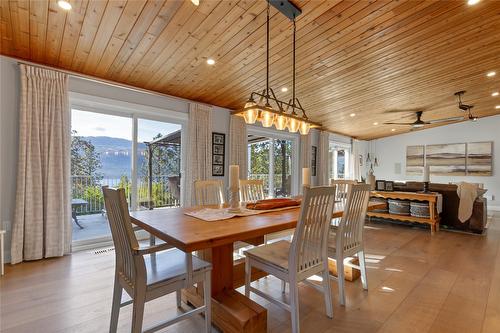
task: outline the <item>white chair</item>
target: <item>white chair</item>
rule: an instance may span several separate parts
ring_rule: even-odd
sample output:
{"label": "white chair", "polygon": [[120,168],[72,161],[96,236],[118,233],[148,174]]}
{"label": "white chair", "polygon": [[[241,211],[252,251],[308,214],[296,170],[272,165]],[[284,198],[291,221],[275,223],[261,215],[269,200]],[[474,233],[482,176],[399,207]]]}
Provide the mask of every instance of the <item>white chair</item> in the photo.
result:
{"label": "white chair", "polygon": [[256,201],[264,199],[263,180],[243,180],[239,180],[240,201],[245,202],[249,202]]}
{"label": "white chair", "polygon": [[[146,330],[148,332],[154,332],[200,313],[205,313],[205,332],[211,332],[211,286],[210,282],[211,264],[194,257],[190,253],[186,253],[177,249],[165,250],[171,246],[164,244],[140,248],[131,225],[124,189],[115,189],[103,188],[104,199],[112,236],[115,247],[116,264],[115,269],[115,277],[110,325],[110,332],[117,332],[117,327],[120,307],[133,303],[132,324],[131,333],[137,333],[142,332],[142,327],[145,303],[156,298],[175,292],[177,293],[177,306],[181,306],[180,290],[190,287],[196,283],[203,282],[204,292],[204,305],[189,311]],[[123,289],[133,300],[121,303]],[[151,257],[155,253],[156,261]]]}
{"label": "white chair", "polygon": [[[328,229],[333,209],[335,191],[334,187],[318,187],[314,188],[304,187],[304,194],[299,218],[292,242],[281,241],[257,247],[245,252],[245,295],[249,297],[250,291],[291,312],[292,326],[292,332],[299,332],[299,314],[298,283],[314,275],[321,274],[323,278],[323,291],[325,299],[327,317],[333,318],[332,300],[329,277],[327,251]],[[290,305],[272,297],[257,289],[250,286],[252,266],[264,271],[290,284]]]}
{"label": "white chair", "polygon": [[195,199],[196,205],[200,206],[211,205],[220,205],[225,203],[224,197],[223,184],[222,180],[196,180],[194,183],[195,195]]}
{"label": "white chair", "polygon": [[344,259],[357,254],[360,265],[355,267],[360,269],[363,289],[367,290],[368,288],[364,250],[363,235],[364,226],[370,193],[370,185],[364,184],[351,185],[348,186],[347,196],[342,217],[338,226],[330,228],[330,235],[328,245],[328,256],[336,261],[338,277],[331,277],[338,281],[340,305],[345,305],[344,278]]}
{"label": "white chair", "polygon": [[340,200],[344,201],[347,197],[347,193],[348,191],[349,185],[353,185],[358,183],[354,180],[336,179],[330,179],[330,185],[335,186],[336,186],[336,197],[335,195],[336,200]]}

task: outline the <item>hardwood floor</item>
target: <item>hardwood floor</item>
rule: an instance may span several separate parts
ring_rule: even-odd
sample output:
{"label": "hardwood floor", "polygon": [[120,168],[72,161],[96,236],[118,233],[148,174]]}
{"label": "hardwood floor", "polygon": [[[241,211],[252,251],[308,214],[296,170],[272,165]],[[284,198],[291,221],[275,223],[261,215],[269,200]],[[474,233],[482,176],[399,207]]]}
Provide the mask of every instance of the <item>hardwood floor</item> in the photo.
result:
{"label": "hardwood floor", "polygon": [[[482,332],[487,333],[500,332],[500,212],[493,216],[487,236],[472,235],[442,231],[433,236],[427,230],[380,223],[367,224],[366,237],[368,264],[369,292],[363,292],[359,280],[353,283],[346,283],[347,307],[339,307],[337,284],[332,282],[334,297],[334,320],[329,320],[325,315],[322,295],[311,287],[302,284],[299,291],[301,327],[303,332]],[[20,264],[6,267],[6,275],[0,279],[0,332],[107,332],[109,321],[113,278],[114,252],[96,254],[86,251],[62,258]],[[175,295],[150,302],[146,305],[145,328],[176,312]],[[268,332],[290,332],[290,317],[287,312],[255,296],[257,301],[268,309]],[[204,330],[202,317],[192,320],[184,321],[161,332],[198,332]],[[281,296],[279,280],[269,277],[255,283],[277,296]],[[130,328],[131,306],[121,309],[119,324],[119,332],[128,332]]]}

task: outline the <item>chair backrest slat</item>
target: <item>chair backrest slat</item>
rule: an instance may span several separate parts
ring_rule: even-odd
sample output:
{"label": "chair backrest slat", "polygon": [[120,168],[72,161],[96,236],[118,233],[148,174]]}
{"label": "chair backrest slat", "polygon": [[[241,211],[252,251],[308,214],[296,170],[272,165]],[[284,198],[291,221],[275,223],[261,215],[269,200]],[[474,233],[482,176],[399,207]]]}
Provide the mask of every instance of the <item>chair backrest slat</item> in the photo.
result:
{"label": "chair backrest slat", "polygon": [[116,270],[119,275],[126,279],[129,284],[133,287],[135,284],[137,276],[145,276],[145,272],[144,259],[140,256],[133,256],[133,249],[138,248],[139,246],[132,227],[124,189],[114,189],[102,187],[107,215],[115,248],[116,264]]}
{"label": "chair backrest slat", "polygon": [[195,197],[196,205],[200,206],[213,205],[218,205],[226,203],[224,199],[223,182],[220,180],[198,180],[194,182],[195,193]]}
{"label": "chair backrest slat", "polygon": [[249,202],[256,201],[264,199],[263,180],[239,180],[240,192],[240,201],[245,202]]}
{"label": "chair backrest slat", "polygon": [[357,181],[353,180],[337,179],[331,179],[330,181],[330,185],[332,186],[336,185],[336,200],[340,200],[345,202],[347,198],[347,194],[349,187],[349,185],[357,184]]}
{"label": "chair backrest slat", "polygon": [[328,236],[328,230],[333,210],[335,198],[335,188],[327,186],[325,187],[316,187],[314,188],[304,187],[304,193],[298,222],[295,231],[289,255],[290,268],[295,267],[299,273],[312,267],[323,263],[326,259],[326,255]]}
{"label": "chair backrest slat", "polygon": [[362,245],[363,239],[363,231],[368,205],[370,194],[370,184],[357,184],[355,185],[349,185],[347,199],[345,203],[343,215],[338,228],[337,235],[342,237],[336,237],[338,249],[342,248],[346,251]]}

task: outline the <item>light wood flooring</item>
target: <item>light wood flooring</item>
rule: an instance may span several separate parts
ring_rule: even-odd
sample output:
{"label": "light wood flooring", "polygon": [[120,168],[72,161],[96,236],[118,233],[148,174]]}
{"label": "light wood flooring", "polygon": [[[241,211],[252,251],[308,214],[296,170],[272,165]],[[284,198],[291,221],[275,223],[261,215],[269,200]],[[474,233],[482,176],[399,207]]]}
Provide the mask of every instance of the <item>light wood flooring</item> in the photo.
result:
{"label": "light wood flooring", "polygon": [[[431,237],[429,230],[416,229],[406,226],[377,223],[367,224],[366,243],[369,265],[369,292],[363,292],[359,281],[347,284],[347,306],[342,308],[338,303],[336,282],[332,282],[335,303],[333,320],[329,320],[325,315],[322,295],[310,286],[302,285],[299,292],[301,328],[303,332],[462,332],[499,333],[500,328],[500,212],[493,217],[487,236],[479,236],[442,231]],[[114,252],[98,254],[86,251],[62,258],[6,266],[6,275],[0,279],[0,331],[6,333],[17,332],[108,332],[113,278]],[[145,328],[175,313],[175,295],[149,302],[146,307]],[[290,332],[290,318],[287,312],[255,296],[257,301],[268,309],[268,332]],[[199,317],[171,327],[161,332],[199,332],[203,330],[203,319]],[[280,298],[280,282],[269,276],[255,284]],[[122,308],[119,323],[119,332],[128,332],[130,328],[131,306]]]}

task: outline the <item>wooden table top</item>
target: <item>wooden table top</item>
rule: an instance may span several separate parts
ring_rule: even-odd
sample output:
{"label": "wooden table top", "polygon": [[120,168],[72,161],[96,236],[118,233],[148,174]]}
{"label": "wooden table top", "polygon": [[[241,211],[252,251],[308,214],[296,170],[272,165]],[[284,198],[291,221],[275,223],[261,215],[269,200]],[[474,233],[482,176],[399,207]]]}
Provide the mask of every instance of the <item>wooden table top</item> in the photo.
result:
{"label": "wooden table top", "polygon": [[[185,214],[185,212],[200,209],[200,207],[193,207],[189,208],[171,208],[130,212],[132,222],[159,238],[186,252],[195,251],[219,246],[276,232],[294,228],[297,222],[300,208],[295,208],[249,216],[233,218],[219,221],[207,222]],[[344,204],[340,202],[335,204],[333,218],[342,217]],[[369,210],[380,208],[382,204],[370,202]]]}
{"label": "wooden table top", "polygon": [[426,193],[420,192],[414,192],[392,191],[371,191],[371,196],[374,197],[386,198],[391,199],[416,200],[436,202],[438,197],[439,193],[435,192],[430,192]]}

